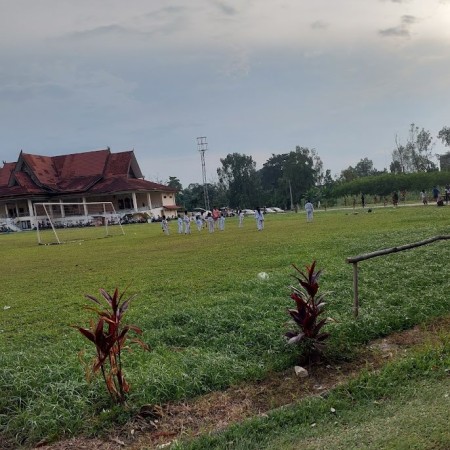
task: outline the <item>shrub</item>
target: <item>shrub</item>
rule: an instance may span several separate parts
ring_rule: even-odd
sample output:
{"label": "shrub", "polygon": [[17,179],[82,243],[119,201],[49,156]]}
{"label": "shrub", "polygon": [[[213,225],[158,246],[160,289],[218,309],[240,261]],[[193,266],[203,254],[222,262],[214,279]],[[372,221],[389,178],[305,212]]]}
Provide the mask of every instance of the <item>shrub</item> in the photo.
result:
{"label": "shrub", "polygon": [[90,368],[88,367],[87,375],[96,374],[101,370],[108,392],[114,402],[123,404],[130,387],[125,378],[122,368],[121,351],[127,347],[125,345],[127,341],[138,344],[145,350],[149,350],[149,346],[138,338],[129,338],[127,334],[131,331],[141,336],[142,330],[134,325],[123,325],[122,320],[132,300],[136,294],[123,301],[124,291],[120,296],[117,287],[112,296],[103,289],[99,289],[105,303],[90,295],[85,296],[99,306],[86,306],[86,308],[95,312],[98,317],[96,322],[91,318],[90,328],[74,326],[85,337],[95,345],[96,355]]}
{"label": "shrub", "polygon": [[304,272],[293,265],[298,274],[291,275],[299,282],[299,287],[291,286],[292,291],[290,297],[296,302],[296,309],[288,309],[288,312],[300,330],[290,331],[285,334],[289,344],[301,344],[305,346],[308,358],[314,353],[322,353],[325,344],[324,341],[329,337],[329,333],[322,331],[322,327],[328,322],[326,318],[319,320],[319,316],[324,313],[325,301],[324,303],[325,293],[317,295],[319,288],[318,281],[323,270],[315,271],[316,260],[310,266],[306,266],[306,272]]}

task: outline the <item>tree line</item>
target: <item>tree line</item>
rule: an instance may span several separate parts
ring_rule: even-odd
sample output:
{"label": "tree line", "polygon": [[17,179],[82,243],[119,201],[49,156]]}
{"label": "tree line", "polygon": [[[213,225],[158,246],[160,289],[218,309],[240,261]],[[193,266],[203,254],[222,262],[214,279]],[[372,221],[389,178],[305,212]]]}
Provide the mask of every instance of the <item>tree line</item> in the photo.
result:
{"label": "tree line", "polygon": [[[433,141],[431,133],[424,129],[420,129],[413,123],[409,127],[407,140],[404,144],[396,136],[389,171],[385,168],[381,171],[374,168],[373,161],[366,157],[360,160],[354,167],[350,166],[333,178],[329,169],[324,170],[322,160],[315,149],[298,146],[291,152],[280,154],[272,154],[260,170],[256,170],[256,163],[250,155],[231,153],[220,160],[221,166],[217,168],[218,182],[206,184],[210,205],[225,206],[233,208],[254,208],[258,206],[276,206],[286,209],[291,209],[308,199],[333,206],[338,198],[362,193],[372,195],[386,196],[395,191],[420,191],[435,185],[444,185],[450,182],[450,173],[441,169],[440,173],[432,155]],[[177,189],[177,204],[189,210],[198,207],[205,207],[204,186],[195,182],[184,189],[178,178],[170,176],[166,184]],[[443,127],[436,136],[450,149],[450,127]]]}

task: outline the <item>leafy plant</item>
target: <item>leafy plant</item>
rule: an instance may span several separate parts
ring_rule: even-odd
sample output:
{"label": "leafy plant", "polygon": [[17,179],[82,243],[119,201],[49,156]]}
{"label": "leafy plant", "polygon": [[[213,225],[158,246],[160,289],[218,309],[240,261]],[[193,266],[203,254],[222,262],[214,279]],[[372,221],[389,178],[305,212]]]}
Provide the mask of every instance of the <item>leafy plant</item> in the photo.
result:
{"label": "leafy plant", "polygon": [[292,291],[290,297],[296,302],[296,309],[288,309],[288,312],[300,330],[292,331],[288,331],[285,335],[289,344],[306,344],[306,350],[309,355],[314,352],[319,353],[324,349],[324,341],[329,337],[329,333],[321,331],[323,326],[327,323],[327,319],[325,318],[319,320],[319,316],[324,313],[325,301],[324,303],[325,293],[318,295],[319,287],[318,281],[322,273],[322,270],[315,270],[316,260],[311,265],[306,267],[306,272],[302,271],[293,264],[297,274],[291,275],[299,282],[299,288],[291,286]]}
{"label": "leafy plant", "polygon": [[84,336],[96,346],[96,356],[90,368],[88,368],[88,375],[97,373],[101,370],[107,388],[112,399],[116,403],[124,403],[130,387],[124,376],[121,356],[122,350],[130,348],[125,345],[127,341],[138,344],[145,350],[150,350],[148,345],[138,338],[129,338],[128,334],[131,330],[138,335],[142,335],[142,330],[134,325],[123,325],[122,320],[136,294],[124,300],[123,298],[126,290],[119,295],[117,287],[112,296],[103,289],[99,289],[104,301],[103,303],[92,295],[84,296],[99,306],[86,306],[86,308],[95,312],[98,316],[97,322],[91,319],[89,328],[74,326]]}

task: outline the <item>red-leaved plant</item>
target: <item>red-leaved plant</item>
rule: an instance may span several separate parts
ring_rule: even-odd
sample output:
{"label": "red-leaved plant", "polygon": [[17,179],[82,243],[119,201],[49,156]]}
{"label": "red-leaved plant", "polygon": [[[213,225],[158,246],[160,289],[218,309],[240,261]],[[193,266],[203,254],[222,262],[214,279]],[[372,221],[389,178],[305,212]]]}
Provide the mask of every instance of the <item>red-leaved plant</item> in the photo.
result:
{"label": "red-leaved plant", "polygon": [[119,295],[117,287],[112,296],[103,289],[99,289],[104,302],[91,295],[84,296],[93,302],[98,306],[86,306],[86,308],[95,312],[98,316],[97,321],[90,319],[90,328],[72,326],[96,346],[96,354],[92,366],[88,368],[88,375],[97,373],[101,370],[106,386],[111,397],[114,402],[123,404],[130,387],[125,379],[122,368],[121,354],[122,350],[127,349],[126,342],[139,344],[144,350],[149,350],[149,346],[137,337],[129,338],[128,334],[131,330],[138,335],[142,335],[142,329],[132,325],[123,325],[122,320],[136,294],[126,299],[122,299],[126,291]]}
{"label": "red-leaved plant", "polygon": [[290,331],[285,334],[289,344],[304,344],[309,357],[312,352],[321,353],[324,347],[324,341],[329,337],[329,333],[321,331],[328,319],[324,318],[319,320],[319,316],[324,312],[325,303],[324,300],[325,294],[318,294],[319,286],[318,281],[323,270],[315,271],[316,261],[312,262],[311,266],[306,265],[306,271],[299,270],[293,263],[293,266],[298,274],[291,275],[299,282],[299,287],[291,286],[292,291],[290,297],[296,302],[296,309],[288,309],[288,312],[294,321],[298,326],[300,330]]}

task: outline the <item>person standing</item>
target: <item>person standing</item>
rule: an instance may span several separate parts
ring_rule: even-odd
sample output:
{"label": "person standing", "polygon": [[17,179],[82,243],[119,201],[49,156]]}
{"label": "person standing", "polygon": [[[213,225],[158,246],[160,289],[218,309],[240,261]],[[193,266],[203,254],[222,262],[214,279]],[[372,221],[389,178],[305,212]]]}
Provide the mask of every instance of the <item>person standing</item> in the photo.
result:
{"label": "person standing", "polygon": [[421,198],[423,204],[426,205],[428,204],[427,197],[425,190],[426,189],[423,189],[420,194]]}
{"label": "person standing", "polygon": [[450,198],[450,184],[446,184],[445,189],[445,200],[447,205],[448,205]]}
{"label": "person standing", "polygon": [[203,218],[202,220],[201,215],[197,215],[196,218],[196,223],[198,231],[201,232],[201,231],[203,227]]}
{"label": "person standing", "polygon": [[307,222],[312,222],[313,220],[313,215],[314,209],[313,205],[309,199],[305,205],[305,209],[307,216]]}
{"label": "person standing", "polygon": [[185,211],[185,214],[183,218],[184,228],[184,234],[191,234],[191,221],[187,211]]}
{"label": "person standing", "polygon": [[177,222],[178,224],[178,234],[183,234],[183,220],[180,214],[178,214]]}
{"label": "person standing", "polygon": [[362,208],[365,208],[365,197],[364,193],[361,193],[361,202]]}
{"label": "person standing", "polygon": [[225,225],[225,216],[223,212],[222,212],[219,219],[219,229],[220,231],[224,231]]}
{"label": "person standing", "polygon": [[208,232],[210,233],[214,233],[214,220],[212,217],[211,212],[208,212],[206,220],[208,228]]}
{"label": "person standing", "polygon": [[262,211],[261,211],[259,207],[257,207],[255,211],[255,216],[257,228],[258,231],[262,231],[264,228],[264,215]]}
{"label": "person standing", "polygon": [[162,230],[164,234],[168,235],[170,234],[169,231],[168,222],[165,215],[162,215],[162,219],[161,224]]}
{"label": "person standing", "polygon": [[393,206],[396,207],[398,206],[399,197],[397,191],[394,191],[392,195],[392,198]]}
{"label": "person standing", "polygon": [[245,215],[244,217],[244,212],[241,210],[239,210],[238,213],[239,223],[239,227],[241,228],[243,227],[244,219]]}
{"label": "person standing", "polygon": [[440,192],[437,186],[434,186],[432,190],[433,199],[437,202],[438,201]]}
{"label": "person standing", "polygon": [[215,206],[213,209],[212,213],[212,217],[214,222],[215,227],[219,226],[218,225],[218,221],[220,216],[220,210]]}

